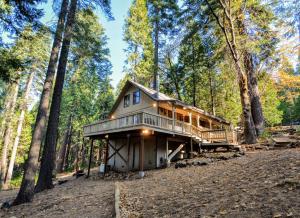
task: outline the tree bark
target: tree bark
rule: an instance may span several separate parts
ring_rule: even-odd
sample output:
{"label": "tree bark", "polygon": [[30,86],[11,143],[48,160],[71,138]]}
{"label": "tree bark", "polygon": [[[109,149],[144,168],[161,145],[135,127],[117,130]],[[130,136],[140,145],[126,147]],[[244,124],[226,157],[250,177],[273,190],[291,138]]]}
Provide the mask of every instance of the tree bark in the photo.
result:
{"label": "tree bark", "polygon": [[296,74],[299,75],[300,75],[300,45],[299,47],[300,41],[300,13],[298,13],[297,21],[298,23],[298,58],[297,69]]}
{"label": "tree bark", "polygon": [[[11,104],[12,102],[11,93],[13,93],[13,83],[10,83],[8,87],[7,92],[8,93],[5,98],[4,103],[4,108],[3,119],[1,123],[0,136],[0,142],[1,144],[3,140],[6,127],[6,123],[9,111],[10,111]],[[1,170],[1,166],[0,164],[0,168]]]}
{"label": "tree bark", "polygon": [[238,61],[235,61],[236,71],[237,69],[238,75],[238,79],[239,83],[240,93],[244,123],[244,130],[245,142],[248,144],[252,144],[256,143],[256,134],[254,125],[251,112],[251,105],[248,87],[247,76],[242,70],[240,65]]}
{"label": "tree bark", "polygon": [[180,92],[179,81],[178,76],[177,76],[179,72],[177,71],[180,69],[174,69],[173,66],[170,53],[168,51],[167,58],[169,65],[170,71],[170,75],[171,79],[174,84],[176,93],[177,95],[177,99],[181,101],[182,100]]}
{"label": "tree bark", "polygon": [[65,169],[69,168],[69,163],[70,163],[69,161],[70,157],[69,159],[71,149],[72,137],[72,133],[73,135],[72,128],[69,136],[67,145],[66,150],[65,161],[64,159],[63,168]]}
{"label": "tree bark", "polygon": [[52,48],[46,76],[40,101],[34,129],[28,156],[28,158],[25,165],[23,178],[19,192],[16,198],[13,203],[13,205],[16,205],[32,201],[34,194],[34,187],[35,181],[34,179],[37,171],[40,148],[44,134],[44,130],[46,126],[46,121],[48,116],[48,112],[51,92],[57,64],[59,53],[61,46],[62,36],[64,29],[65,20],[68,9],[68,0],[63,0],[61,5],[61,9],[58,21],[55,35]]}
{"label": "tree bark", "polygon": [[264,130],[264,119],[260,97],[258,86],[257,79],[254,68],[253,63],[252,55],[246,51],[245,53],[244,51],[244,64],[248,79],[248,85],[249,93],[251,104],[251,111],[255,128],[257,136],[261,135]]}
{"label": "tree bark", "polygon": [[194,39],[192,36],[192,66],[193,70],[192,68],[193,71],[192,75],[193,87],[192,96],[193,106],[196,107],[196,76],[195,61],[195,52],[194,43]]}
{"label": "tree bark", "polygon": [[257,138],[256,133],[254,126],[253,121],[251,110],[251,104],[249,95],[248,84],[247,74],[243,70],[240,63],[240,55],[238,51],[236,40],[236,32],[234,24],[233,25],[234,20],[231,15],[231,8],[230,4],[225,4],[220,0],[219,3],[222,8],[224,19],[228,20],[228,26],[224,26],[224,25],[221,21],[220,17],[214,12],[214,10],[208,0],[205,0],[212,14],[215,18],[223,33],[226,41],[227,47],[228,45],[233,60],[235,65],[238,80],[239,84],[242,109],[244,121],[244,127],[245,143],[252,144],[256,143]]}
{"label": "tree bark", "polygon": [[86,142],[84,141],[86,141],[83,137],[83,140],[81,150],[81,165],[84,167],[86,164]]}
{"label": "tree bark", "polygon": [[[0,146],[3,142],[4,135],[5,133],[7,120],[9,116],[12,100],[11,96],[14,91],[13,83],[12,82],[8,85],[7,92],[8,94],[6,95],[5,100],[4,110],[3,115],[3,119],[1,123],[0,144]],[[5,160],[3,157],[2,157],[0,165],[0,181],[2,177],[2,165],[4,165],[5,164],[1,162]],[[2,148],[2,155],[6,156],[6,154],[3,154],[3,152],[7,153],[6,149]]]}
{"label": "tree bark", "polygon": [[35,73],[34,69],[30,74],[28,78],[26,83],[24,95],[20,106],[21,112],[18,120],[16,137],[15,138],[10,159],[9,165],[6,176],[4,182],[4,189],[5,187],[6,189],[9,184],[12,177],[14,165],[20,138],[22,132],[22,128],[24,120],[27,107],[28,100],[32,84]]}
{"label": "tree bark", "polygon": [[[154,80],[153,88],[154,90],[158,90],[158,59],[159,35],[159,22],[158,18],[156,18],[155,17],[156,21],[155,19],[154,37],[154,75],[153,82]],[[158,17],[159,13],[159,9],[157,7],[155,10],[157,16]]]}
{"label": "tree bark", "polygon": [[[244,68],[247,75],[248,86],[251,105],[251,112],[257,136],[261,135],[264,130],[264,118],[260,98],[257,79],[255,69],[254,70],[253,58],[252,54],[245,50],[243,54]],[[243,20],[238,18],[237,23],[240,36],[244,36],[248,35],[246,27]]]}
{"label": "tree bark", "polygon": [[215,102],[213,86],[213,81],[212,76],[210,71],[209,74],[209,84],[210,90],[211,106],[211,112],[215,117]]}
{"label": "tree bark", "polygon": [[19,89],[19,85],[20,79],[19,74],[18,77],[13,81],[12,82],[11,88],[12,92],[8,94],[11,96],[11,101],[9,111],[8,111],[6,116],[8,116],[3,119],[6,119],[6,128],[5,130],[3,144],[1,162],[1,185],[4,185],[5,176],[7,171],[7,160],[8,152],[12,134],[12,127],[13,117],[15,110],[16,103]]}
{"label": "tree bark", "polygon": [[59,151],[57,163],[57,172],[60,173],[64,171],[65,158],[66,158],[67,145],[68,145],[72,129],[72,115],[70,115],[68,120],[67,129],[67,130],[65,134],[64,141]]}
{"label": "tree bark", "polygon": [[47,129],[45,143],[42,156],[40,171],[36,187],[35,188],[35,192],[40,192],[44,190],[53,188],[52,176],[55,165],[56,141],[57,141],[58,129],[60,110],[62,93],[65,76],[70,45],[72,37],[73,30],[73,26],[75,21],[76,10],[77,6],[77,0],[71,0],[70,7],[67,18],[64,36],[58,67],[54,90],[52,100],[50,111],[49,119]]}

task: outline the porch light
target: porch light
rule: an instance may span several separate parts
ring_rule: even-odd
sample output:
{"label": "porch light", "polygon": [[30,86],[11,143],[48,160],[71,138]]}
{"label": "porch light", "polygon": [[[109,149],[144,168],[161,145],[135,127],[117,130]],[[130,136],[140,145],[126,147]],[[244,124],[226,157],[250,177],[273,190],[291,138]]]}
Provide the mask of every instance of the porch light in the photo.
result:
{"label": "porch light", "polygon": [[183,110],[186,110],[188,108],[184,107],[183,106]]}
{"label": "porch light", "polygon": [[143,129],[145,130],[142,130],[142,134],[145,135],[147,135],[151,132],[147,129]]}
{"label": "porch light", "polygon": [[157,104],[155,103],[153,103],[153,107],[157,107]]}
{"label": "porch light", "polygon": [[113,115],[112,114],[111,119],[114,119],[116,117]]}

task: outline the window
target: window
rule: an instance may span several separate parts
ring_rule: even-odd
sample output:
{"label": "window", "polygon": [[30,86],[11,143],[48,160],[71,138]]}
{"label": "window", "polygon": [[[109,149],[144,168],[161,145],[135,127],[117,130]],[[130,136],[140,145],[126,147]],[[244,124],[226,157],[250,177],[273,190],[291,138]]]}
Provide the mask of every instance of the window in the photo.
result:
{"label": "window", "polygon": [[183,121],[183,115],[179,113],[176,113],[177,120],[182,121]]}
{"label": "window", "polygon": [[136,90],[138,91],[133,92],[133,105],[141,103],[140,102],[140,90]]}
{"label": "window", "polygon": [[130,103],[130,94],[126,95],[124,97],[124,107],[129,107]]}

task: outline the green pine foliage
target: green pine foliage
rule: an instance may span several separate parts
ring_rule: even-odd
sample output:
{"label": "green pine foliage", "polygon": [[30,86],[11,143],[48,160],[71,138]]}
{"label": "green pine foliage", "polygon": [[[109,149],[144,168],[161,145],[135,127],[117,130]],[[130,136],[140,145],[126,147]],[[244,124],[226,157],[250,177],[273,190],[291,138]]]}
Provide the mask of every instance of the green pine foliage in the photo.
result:
{"label": "green pine foliage", "polygon": [[130,78],[144,85],[149,86],[152,80],[153,64],[153,44],[151,36],[152,28],[150,24],[148,16],[147,1],[145,0],[134,0],[129,10],[128,15],[125,21],[124,40],[128,45],[125,51],[127,56],[125,63],[124,72],[130,76]]}
{"label": "green pine foliage", "polygon": [[69,62],[67,76],[63,93],[60,122],[60,130],[61,142],[63,139],[64,133],[68,127],[66,126],[68,122],[69,116],[72,116],[72,129],[73,127],[72,143],[82,143],[82,126],[88,123],[101,119],[106,118],[114,101],[113,89],[110,83],[111,68],[111,64],[109,60],[109,51],[107,47],[107,39],[103,26],[98,22],[98,18],[93,11],[88,9],[80,11],[77,15],[77,22],[75,28],[75,33],[71,47],[71,61]]}

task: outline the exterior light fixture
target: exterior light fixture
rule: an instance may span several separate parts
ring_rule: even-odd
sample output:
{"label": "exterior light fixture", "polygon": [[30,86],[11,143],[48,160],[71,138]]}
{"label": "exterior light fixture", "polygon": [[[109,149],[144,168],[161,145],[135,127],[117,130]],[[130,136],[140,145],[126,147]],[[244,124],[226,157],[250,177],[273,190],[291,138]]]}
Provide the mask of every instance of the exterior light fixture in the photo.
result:
{"label": "exterior light fixture", "polygon": [[184,107],[183,106],[183,110],[186,110],[188,108]]}
{"label": "exterior light fixture", "polygon": [[114,119],[116,117],[113,115],[112,114],[111,119]]}
{"label": "exterior light fixture", "polygon": [[148,135],[150,133],[148,129],[144,129],[143,131],[142,129],[142,134],[144,135]]}
{"label": "exterior light fixture", "polygon": [[155,103],[153,103],[153,107],[157,107],[157,104]]}

